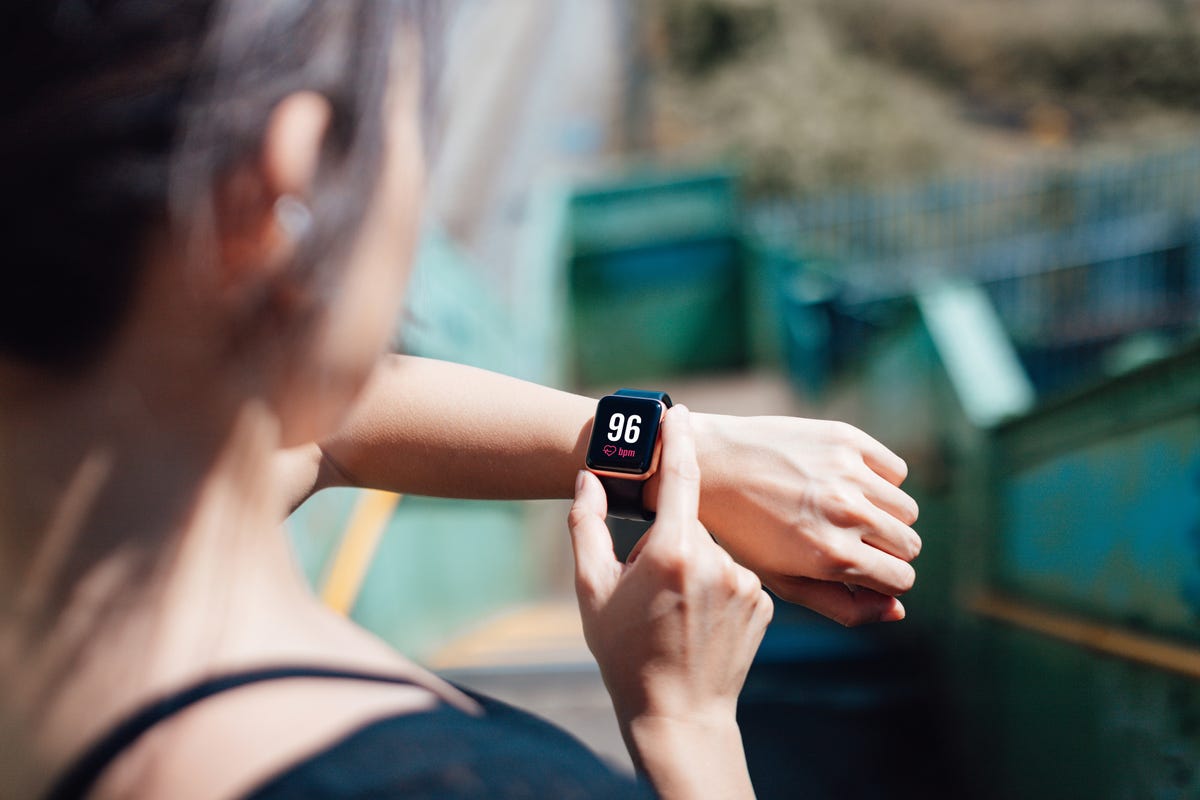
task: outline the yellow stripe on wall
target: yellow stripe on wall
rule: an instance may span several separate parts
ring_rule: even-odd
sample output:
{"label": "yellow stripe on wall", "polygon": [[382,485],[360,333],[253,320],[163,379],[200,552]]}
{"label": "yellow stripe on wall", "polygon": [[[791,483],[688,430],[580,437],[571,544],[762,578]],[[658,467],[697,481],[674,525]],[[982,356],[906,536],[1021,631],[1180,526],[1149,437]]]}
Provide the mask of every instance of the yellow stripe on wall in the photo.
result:
{"label": "yellow stripe on wall", "polygon": [[364,490],[357,501],[325,576],[320,595],[325,604],[342,615],[348,615],[354,606],[383,533],[402,495],[376,490]]}
{"label": "yellow stripe on wall", "polygon": [[1100,623],[1064,613],[1043,609],[991,592],[984,592],[970,602],[969,607],[976,613],[994,620],[1041,634],[1076,646],[1195,679],[1200,679],[1200,648],[1175,642],[1156,636]]}

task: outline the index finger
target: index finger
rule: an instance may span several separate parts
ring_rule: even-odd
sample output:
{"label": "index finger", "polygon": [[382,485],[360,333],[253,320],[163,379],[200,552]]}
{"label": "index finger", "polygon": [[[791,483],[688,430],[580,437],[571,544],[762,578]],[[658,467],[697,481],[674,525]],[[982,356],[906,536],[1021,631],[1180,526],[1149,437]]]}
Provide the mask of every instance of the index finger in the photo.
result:
{"label": "index finger", "polygon": [[682,533],[694,527],[698,514],[700,487],[700,475],[689,411],[685,406],[675,406],[667,412],[662,429],[662,449],[659,468],[660,481],[657,505],[656,528],[672,528]]}

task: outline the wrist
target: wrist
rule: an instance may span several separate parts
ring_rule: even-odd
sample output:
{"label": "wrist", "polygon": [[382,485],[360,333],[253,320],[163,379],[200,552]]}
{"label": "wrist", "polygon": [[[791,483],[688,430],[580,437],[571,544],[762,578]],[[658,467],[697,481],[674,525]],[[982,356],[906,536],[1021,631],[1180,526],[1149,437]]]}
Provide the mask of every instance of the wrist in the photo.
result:
{"label": "wrist", "polygon": [[637,741],[683,741],[720,739],[736,736],[740,742],[740,732],[736,720],[736,704],[731,704],[727,707],[715,707],[709,711],[667,715],[655,713],[645,713],[633,715],[622,721],[622,725],[628,729],[631,737]]}
{"label": "wrist", "polygon": [[[729,422],[735,418],[724,415],[694,412],[691,416],[696,445],[697,459],[701,474],[700,519],[704,523],[706,498],[711,499],[725,483],[726,460],[729,452],[728,443],[730,439],[728,432]],[[657,472],[647,480],[644,495],[646,509],[656,511],[661,475]]]}
{"label": "wrist", "polygon": [[740,733],[733,711],[725,713],[671,717],[645,715],[634,718],[622,725],[622,731],[637,769],[648,777],[662,798],[753,797]]}

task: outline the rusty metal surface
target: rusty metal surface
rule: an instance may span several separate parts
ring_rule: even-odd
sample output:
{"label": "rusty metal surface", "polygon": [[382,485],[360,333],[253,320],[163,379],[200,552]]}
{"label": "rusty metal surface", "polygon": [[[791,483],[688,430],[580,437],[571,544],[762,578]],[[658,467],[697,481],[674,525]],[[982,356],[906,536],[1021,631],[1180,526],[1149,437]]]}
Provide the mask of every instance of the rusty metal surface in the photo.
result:
{"label": "rusty metal surface", "polygon": [[998,585],[1018,596],[1024,595],[1134,628],[1200,640],[1200,348],[1193,347],[1175,358],[1121,378],[1006,427],[997,438],[999,470],[993,489],[996,514],[992,574]]}
{"label": "rusty metal surface", "polygon": [[1000,489],[1003,514],[997,534],[996,578],[1016,591],[1085,610],[1116,622],[1200,638],[1197,616],[1200,612],[1200,411],[1059,454],[1009,476]]}
{"label": "rusty metal surface", "polygon": [[1007,423],[986,435],[988,446],[976,480],[958,488],[960,507],[981,509],[984,563],[966,588],[1004,603],[976,603],[961,622],[949,657],[960,674],[956,700],[976,755],[971,770],[984,797],[1188,798],[1200,795],[1200,683],[1190,671],[1173,668],[1155,653],[1191,664],[1200,656],[1200,348],[1198,343],[1167,359],[1108,380]]}

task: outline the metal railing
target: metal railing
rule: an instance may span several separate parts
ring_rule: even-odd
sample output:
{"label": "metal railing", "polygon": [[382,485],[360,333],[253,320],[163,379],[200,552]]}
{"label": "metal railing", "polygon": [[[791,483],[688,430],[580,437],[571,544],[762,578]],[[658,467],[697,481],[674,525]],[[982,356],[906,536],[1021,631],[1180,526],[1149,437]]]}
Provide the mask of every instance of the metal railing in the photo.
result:
{"label": "metal railing", "polygon": [[[1200,323],[1200,147],[1191,146],[1126,159],[1086,162],[927,182],[919,185],[876,191],[841,191],[816,200],[765,203],[749,211],[751,234],[769,247],[791,253],[800,272],[828,275],[836,286],[833,327],[858,338],[887,325],[889,302],[907,296],[935,279],[960,277],[984,287],[1011,338],[1027,352],[1103,346],[1139,330],[1170,330]],[[858,343],[834,343],[835,348],[854,350]]]}
{"label": "metal railing", "polygon": [[967,264],[972,252],[985,245],[1005,243],[1033,232],[1052,233],[1121,222],[1151,211],[1192,217],[1200,207],[1200,147],[1188,147],[1119,160],[1080,163],[934,180],[916,185],[876,191],[841,190],[817,199],[798,202],[779,201],[763,204],[753,211],[753,225],[770,238],[793,240],[805,258],[829,258],[877,273],[868,277],[908,276],[927,262],[916,257],[939,253],[942,269]]}

